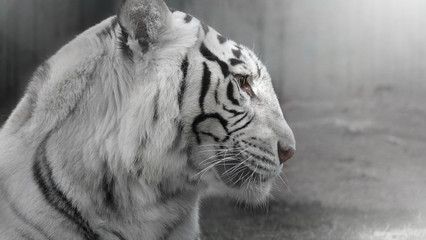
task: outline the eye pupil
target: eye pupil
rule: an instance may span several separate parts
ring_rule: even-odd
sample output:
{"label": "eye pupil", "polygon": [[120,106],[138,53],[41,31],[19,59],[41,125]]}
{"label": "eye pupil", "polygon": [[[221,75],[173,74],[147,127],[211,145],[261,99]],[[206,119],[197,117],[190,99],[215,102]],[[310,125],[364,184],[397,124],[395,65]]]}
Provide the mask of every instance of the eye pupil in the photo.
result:
{"label": "eye pupil", "polygon": [[238,77],[237,75],[238,82],[240,86],[242,86],[246,84],[247,82],[247,77],[249,76],[243,76],[239,75]]}

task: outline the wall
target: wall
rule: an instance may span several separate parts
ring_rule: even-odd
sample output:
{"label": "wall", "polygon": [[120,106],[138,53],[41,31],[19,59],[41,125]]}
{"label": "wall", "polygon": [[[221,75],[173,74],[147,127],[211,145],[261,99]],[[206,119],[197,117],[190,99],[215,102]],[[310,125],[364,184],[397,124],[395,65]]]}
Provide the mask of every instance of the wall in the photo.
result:
{"label": "wall", "polygon": [[282,92],[291,99],[319,100],[342,100],[350,98],[364,98],[381,91],[392,88],[418,95],[424,93],[426,89],[426,35],[423,31],[426,27],[426,1],[420,0],[409,0],[405,1],[393,0],[332,0],[313,2],[308,0],[286,1],[290,4],[284,10],[285,19],[283,28],[284,34],[283,52],[284,56],[283,67],[283,77],[289,87]]}
{"label": "wall", "polygon": [[14,101],[20,96],[28,80],[35,68],[63,45],[85,29],[99,21],[115,13],[115,7],[118,3],[114,0],[14,0],[0,0],[0,100],[11,99]]}
{"label": "wall", "polygon": [[[381,91],[396,87],[410,95],[417,96],[423,94],[426,88],[426,69],[426,35],[424,31],[426,27],[426,2],[422,0],[345,0],[325,0],[321,1],[299,0],[215,0],[167,0],[170,6],[187,11],[215,28],[224,35],[254,49],[267,65],[281,100],[321,100],[332,101],[353,98],[364,98]],[[81,31],[109,15],[114,14],[118,0],[0,0],[0,98],[9,95],[13,97],[19,96],[29,76],[36,66]]]}
{"label": "wall", "polygon": [[226,36],[253,48],[261,57],[268,67],[273,78],[276,89],[283,100],[300,100],[304,101],[317,100],[344,100],[350,98],[363,98],[382,90],[397,88],[415,95],[423,94],[426,89],[426,35],[424,31],[426,27],[426,0],[409,0],[405,1],[395,0],[325,0],[321,1],[303,0],[224,0],[218,1],[200,0],[172,1],[168,2],[179,9],[187,11],[200,18]]}

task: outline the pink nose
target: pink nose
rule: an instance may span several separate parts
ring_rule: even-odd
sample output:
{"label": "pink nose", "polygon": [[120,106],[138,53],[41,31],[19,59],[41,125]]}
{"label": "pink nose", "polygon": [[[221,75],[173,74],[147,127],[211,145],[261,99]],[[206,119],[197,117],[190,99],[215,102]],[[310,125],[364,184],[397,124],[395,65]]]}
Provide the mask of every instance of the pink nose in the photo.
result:
{"label": "pink nose", "polygon": [[287,146],[282,147],[280,143],[279,142],[277,143],[278,155],[280,163],[283,163],[290,159],[294,154],[295,153],[295,149],[293,147]]}

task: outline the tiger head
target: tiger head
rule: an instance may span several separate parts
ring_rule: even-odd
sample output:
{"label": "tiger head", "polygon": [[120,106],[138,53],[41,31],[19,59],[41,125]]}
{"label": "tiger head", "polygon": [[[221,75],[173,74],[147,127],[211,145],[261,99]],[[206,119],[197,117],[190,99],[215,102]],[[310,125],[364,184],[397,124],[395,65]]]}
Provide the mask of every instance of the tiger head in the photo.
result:
{"label": "tiger head", "polygon": [[273,89],[271,78],[263,64],[250,49],[224,37],[210,27],[203,26],[204,36],[199,45],[195,46],[198,50],[193,58],[199,63],[196,73],[188,72],[188,78],[197,82],[189,85],[198,85],[199,91],[191,90],[195,95],[188,100],[198,107],[190,113],[190,122],[192,139],[191,143],[192,149],[190,159],[198,169],[198,174],[210,175],[210,182],[216,182],[216,189],[238,199],[255,203],[262,202],[270,190],[271,183],[281,171],[284,163],[295,153],[295,140],[292,132],[285,120],[275,93]]}
{"label": "tiger head", "polygon": [[135,64],[141,65],[136,74],[148,74],[142,69],[154,68],[157,75],[168,75],[162,64],[176,68],[168,73],[177,77],[179,90],[176,96],[176,106],[179,110],[177,131],[180,136],[181,146],[188,153],[188,166],[192,171],[192,177],[203,181],[208,179],[210,185],[215,185],[214,189],[243,201],[253,203],[262,203],[269,194],[272,183],[282,170],[283,163],[293,156],[295,149],[295,141],[294,136],[283,115],[267,69],[251,50],[244,46],[226,38],[213,29],[186,13],[171,10],[160,0],[145,1],[139,0],[127,1],[122,5],[119,17],[120,25],[127,31],[122,34],[129,39],[123,44],[132,50],[130,56]]}

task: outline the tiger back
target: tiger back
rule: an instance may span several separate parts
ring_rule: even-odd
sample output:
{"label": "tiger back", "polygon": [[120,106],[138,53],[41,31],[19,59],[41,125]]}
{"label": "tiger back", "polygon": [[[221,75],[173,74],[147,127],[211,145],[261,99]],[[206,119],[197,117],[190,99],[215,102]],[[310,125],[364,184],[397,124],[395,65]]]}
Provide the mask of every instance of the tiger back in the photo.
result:
{"label": "tiger back", "polygon": [[118,14],[87,30],[62,48],[35,72],[24,96],[0,131],[0,239],[186,239],[199,239],[198,208],[200,199],[209,194],[221,194],[249,204],[263,204],[267,199],[273,182],[295,150],[294,136],[284,118],[266,68],[251,50],[221,35],[215,30],[188,14],[168,8],[162,0],[123,0]]}

